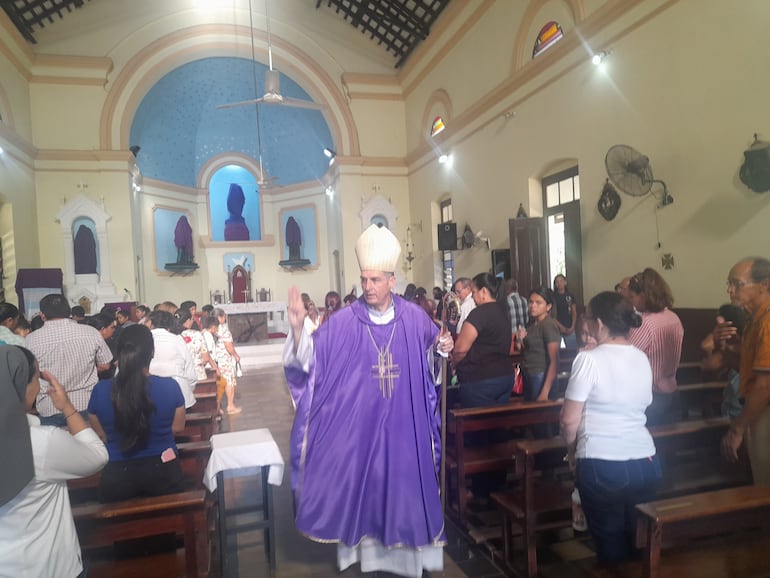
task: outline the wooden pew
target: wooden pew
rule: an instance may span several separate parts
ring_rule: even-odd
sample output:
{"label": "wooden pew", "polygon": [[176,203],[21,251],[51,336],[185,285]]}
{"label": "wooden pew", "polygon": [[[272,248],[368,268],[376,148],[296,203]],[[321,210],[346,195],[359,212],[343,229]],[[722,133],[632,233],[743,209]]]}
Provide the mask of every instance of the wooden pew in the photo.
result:
{"label": "wooden pew", "polygon": [[[660,568],[660,578],[687,578],[691,577],[706,578],[753,578],[770,576],[770,561],[766,554],[770,549],[770,533],[763,529],[751,529],[709,538],[702,538],[684,545],[676,545],[665,550]],[[642,578],[644,571],[642,561],[630,561],[617,566],[611,575],[624,578]],[[598,566],[586,576],[593,578],[608,578],[607,569]]]}
{"label": "wooden pew", "polygon": [[[503,512],[503,529],[504,553],[507,564],[512,567],[513,536],[520,533],[524,535],[528,577],[537,576],[536,533],[544,529],[565,527],[571,524],[570,488],[554,482],[543,482],[536,477],[544,467],[557,468],[567,449],[561,437],[546,439],[517,441],[514,445],[516,472],[521,481],[520,488],[511,492],[492,493],[491,498]],[[726,471],[721,469],[718,452],[721,438],[729,427],[729,420],[725,418],[711,418],[653,427],[649,430],[655,442],[657,455],[662,459],[683,451],[697,451],[703,449],[710,451],[711,461],[696,460],[701,468],[706,467],[711,475],[701,475],[695,472],[693,480],[678,480],[675,472],[663,468],[663,479],[658,490],[659,497],[672,496],[751,483],[750,469],[745,461],[739,466],[730,465]]]}
{"label": "wooden pew", "polygon": [[678,386],[681,410],[682,415],[681,419],[685,420],[689,418],[689,411],[692,409],[698,410],[702,418],[714,417],[720,415],[723,391],[727,385],[725,381],[709,381],[705,382],[690,383]]}
{"label": "wooden pew", "polygon": [[453,443],[448,442],[446,450],[446,466],[451,475],[447,476],[448,484],[453,477],[455,484],[454,493],[447,488],[447,498],[455,497],[454,506],[460,521],[464,520],[467,503],[465,481],[467,476],[476,473],[504,470],[513,464],[513,442],[504,442],[478,447],[465,447],[465,434],[472,432],[488,432],[544,424],[558,423],[562,401],[536,402],[525,402],[521,400],[514,400],[504,405],[487,407],[456,409],[450,410],[447,422],[447,433],[453,437]]}
{"label": "wooden pew", "polygon": [[208,538],[205,511],[206,493],[203,489],[149,498],[142,498],[106,504],[90,503],[73,506],[72,511],[81,547],[84,551],[113,545],[117,541],[150,537],[172,533],[183,536],[184,542],[187,578],[195,578],[208,575]]}
{"label": "wooden pew", "polygon": [[[211,444],[209,440],[181,443],[177,443],[178,457],[183,473],[189,485],[189,489],[203,489],[203,480],[205,469],[211,454]],[[101,471],[99,473],[83,478],[72,479],[67,482],[71,503],[75,504],[90,501],[97,501],[97,494],[101,479]]]}
{"label": "wooden pew", "polygon": [[216,425],[216,413],[196,412],[186,413],[185,427],[182,433],[176,436],[178,441],[186,442],[189,441],[208,441],[212,434]]}
{"label": "wooden pew", "polygon": [[196,413],[206,413],[217,414],[216,392],[206,392],[198,391],[197,386],[194,394],[196,402],[191,409]]}
{"label": "wooden pew", "polygon": [[[503,512],[503,542],[504,558],[507,564],[512,568],[514,533],[523,533],[528,577],[537,577],[536,533],[540,531],[565,527],[571,525],[571,495],[573,488],[572,483],[564,483],[554,479],[536,479],[536,473],[547,469],[566,469],[566,464],[563,460],[566,448],[562,439],[558,437],[539,440],[524,440],[516,442],[514,450],[516,477],[519,481],[519,488],[513,491],[492,493],[491,498]],[[517,525],[519,532],[514,532]]]}
{"label": "wooden pew", "polygon": [[196,384],[195,393],[216,393],[216,377],[209,377],[204,380],[199,380]]}
{"label": "wooden pew", "polygon": [[739,528],[767,525],[767,519],[770,512],[770,486],[746,486],[696,494],[637,505],[639,519],[637,529],[637,544],[645,548],[643,577],[654,578],[660,576],[660,554],[664,542],[669,543],[690,538],[729,532]]}

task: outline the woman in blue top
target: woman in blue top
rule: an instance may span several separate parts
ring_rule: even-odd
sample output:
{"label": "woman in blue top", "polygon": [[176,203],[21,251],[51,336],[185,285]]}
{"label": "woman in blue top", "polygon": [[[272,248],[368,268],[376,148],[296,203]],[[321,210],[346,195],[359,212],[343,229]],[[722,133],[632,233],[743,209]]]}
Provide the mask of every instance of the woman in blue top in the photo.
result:
{"label": "woman in blue top", "polygon": [[149,366],[154,353],[153,337],[149,329],[142,325],[132,325],[121,332],[116,349],[119,372],[114,378],[97,382],[88,405],[89,419],[93,428],[105,442],[109,455],[109,462],[102,472],[100,495],[101,501],[117,501],[139,496],[152,496],[184,491],[183,476],[177,455],[175,435],[184,429],[185,421],[184,399],[178,383],[170,378],[149,375]]}

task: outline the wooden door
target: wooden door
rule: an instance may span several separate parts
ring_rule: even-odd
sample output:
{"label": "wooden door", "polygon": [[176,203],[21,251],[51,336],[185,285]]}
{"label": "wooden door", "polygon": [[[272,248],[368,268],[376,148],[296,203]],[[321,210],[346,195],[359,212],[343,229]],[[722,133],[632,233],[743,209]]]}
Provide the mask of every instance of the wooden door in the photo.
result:
{"label": "wooden door", "polygon": [[542,285],[549,286],[548,243],[547,231],[545,219],[541,218],[514,218],[509,220],[509,230],[511,269],[512,278],[517,280],[520,294],[526,298],[531,289]]}
{"label": "wooden door", "polygon": [[565,266],[569,292],[573,294],[576,300],[579,315],[584,310],[583,280],[582,275],[582,243],[580,213],[580,206],[579,201],[573,201],[560,206],[564,216],[565,256]]}

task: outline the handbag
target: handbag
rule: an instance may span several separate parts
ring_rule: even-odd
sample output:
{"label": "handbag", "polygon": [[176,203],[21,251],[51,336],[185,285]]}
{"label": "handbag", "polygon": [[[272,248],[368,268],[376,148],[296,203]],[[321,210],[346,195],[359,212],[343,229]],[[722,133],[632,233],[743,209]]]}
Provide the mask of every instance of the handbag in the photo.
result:
{"label": "handbag", "polygon": [[523,375],[519,363],[514,366],[515,371],[514,386],[513,384],[512,394],[520,396],[523,395],[524,391]]}
{"label": "handbag", "polygon": [[236,377],[240,377],[239,378],[243,376],[243,373],[241,365],[239,361],[236,363],[235,370],[236,368]]}

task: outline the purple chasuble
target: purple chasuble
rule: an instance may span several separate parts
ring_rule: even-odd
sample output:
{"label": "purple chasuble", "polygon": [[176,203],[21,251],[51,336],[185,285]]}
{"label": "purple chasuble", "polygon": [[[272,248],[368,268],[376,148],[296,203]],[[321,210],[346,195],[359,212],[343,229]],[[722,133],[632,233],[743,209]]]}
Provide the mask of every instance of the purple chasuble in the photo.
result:
{"label": "purple chasuble", "polygon": [[[291,439],[292,486],[295,493],[297,529],[309,538],[324,542],[341,542],[354,548],[365,537],[377,539],[387,547],[408,547],[441,546],[445,543],[444,524],[439,493],[438,472],[441,451],[436,393],[427,354],[434,344],[438,329],[421,308],[394,295],[395,319],[386,325],[376,325],[371,321],[363,298],[336,313],[313,334],[314,353],[309,375],[295,368],[286,368],[286,377],[297,408]],[[372,340],[381,351],[391,341],[392,364],[385,368],[383,381],[379,379],[378,352]],[[392,384],[392,391],[387,398],[387,384]]]}

